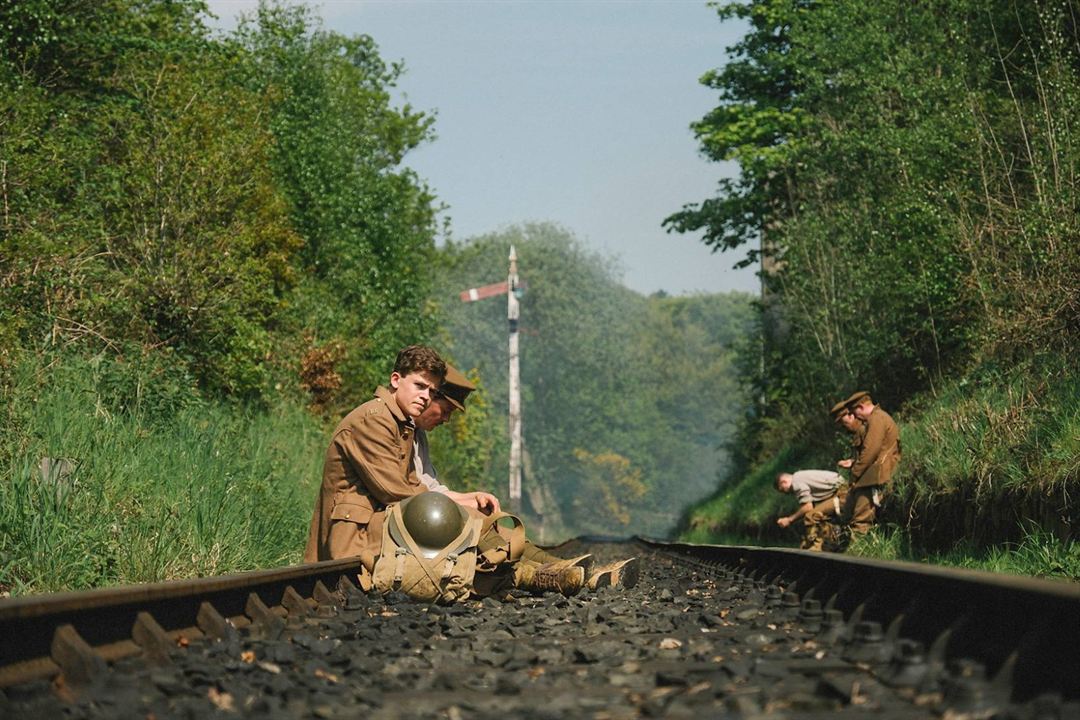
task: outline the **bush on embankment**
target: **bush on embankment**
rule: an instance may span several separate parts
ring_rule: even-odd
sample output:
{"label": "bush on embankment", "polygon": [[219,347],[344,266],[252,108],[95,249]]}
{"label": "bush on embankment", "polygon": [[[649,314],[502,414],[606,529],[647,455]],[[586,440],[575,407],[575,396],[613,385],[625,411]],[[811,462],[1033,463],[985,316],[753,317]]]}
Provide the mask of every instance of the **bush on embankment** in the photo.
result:
{"label": "bush on embankment", "polygon": [[[1006,369],[987,367],[917,397],[895,416],[901,429],[903,458],[875,536],[853,548],[856,553],[893,558],[919,559],[1035,574],[1056,574],[1080,579],[1080,546],[1071,533],[1080,521],[1080,507],[1071,499],[1080,493],[1080,377],[1075,366],[1057,359],[1040,359]],[[803,444],[791,443],[754,467],[691,513],[682,538],[699,542],[715,542],[722,537],[742,537],[751,542],[794,544],[796,532],[777,528],[775,518],[794,509],[794,500],[773,490],[775,473],[811,467],[830,468],[843,454],[843,447],[827,436],[812,432]]]}
{"label": "bush on embankment", "polygon": [[89,360],[69,357],[46,366],[30,359],[15,366],[2,398],[4,432],[0,442],[0,572],[0,591],[14,594],[66,590],[228,573],[282,565],[300,561],[313,496],[319,480],[326,430],[300,403],[281,400],[268,411],[199,398],[182,373],[148,357],[129,364],[100,357]]}

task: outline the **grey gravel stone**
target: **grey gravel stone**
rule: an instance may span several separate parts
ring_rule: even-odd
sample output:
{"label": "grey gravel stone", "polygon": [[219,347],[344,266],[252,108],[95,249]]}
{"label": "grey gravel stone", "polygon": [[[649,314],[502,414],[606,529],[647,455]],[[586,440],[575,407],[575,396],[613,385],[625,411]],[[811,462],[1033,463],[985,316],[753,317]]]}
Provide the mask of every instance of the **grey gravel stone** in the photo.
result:
{"label": "grey gravel stone", "polygon": [[[262,718],[491,718],[735,718],[864,717],[871,711],[902,718],[935,717],[935,712],[998,714],[999,720],[1039,720],[1074,716],[1076,705],[1052,698],[1010,707],[987,686],[982,668],[962,667],[942,674],[948,704],[912,704],[911,697],[926,685],[919,673],[928,669],[920,647],[895,643],[902,660],[870,663],[857,658],[883,659],[887,644],[879,628],[856,623],[799,596],[775,578],[749,578],[727,569],[711,571],[676,565],[669,557],[649,556],[637,587],[571,596],[510,593],[508,598],[443,606],[415,603],[400,593],[351,595],[342,614],[281,625],[279,638],[260,637],[258,629],[242,629],[231,643],[196,641],[174,653],[173,666],[149,667],[137,657],[120,662],[107,675],[110,684],[68,705],[56,698],[47,682],[6,689],[0,696],[2,717],[117,718],[257,717]],[[622,547],[600,544],[587,547],[603,563],[626,551]]]}

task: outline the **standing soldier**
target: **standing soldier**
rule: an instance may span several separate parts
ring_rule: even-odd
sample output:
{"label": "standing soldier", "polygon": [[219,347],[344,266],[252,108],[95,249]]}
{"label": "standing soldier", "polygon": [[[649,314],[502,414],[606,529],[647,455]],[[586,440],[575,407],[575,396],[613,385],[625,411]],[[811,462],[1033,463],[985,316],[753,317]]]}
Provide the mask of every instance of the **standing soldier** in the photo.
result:
{"label": "standing soldier", "polygon": [[847,406],[848,400],[843,400],[833,406],[830,412],[836,424],[841,427],[850,434],[851,453],[849,457],[842,459],[837,462],[838,467],[849,470],[857,460],[862,449],[866,433],[866,424],[855,416]]}
{"label": "standing soldier", "polygon": [[883,491],[891,481],[892,475],[900,459],[901,451],[898,427],[889,414],[874,403],[869,393],[862,390],[851,396],[845,404],[855,418],[865,423],[865,435],[860,449],[850,468],[852,484],[845,503],[843,516],[848,522],[852,536],[863,535],[868,532],[876,517],[876,510],[880,505]]}

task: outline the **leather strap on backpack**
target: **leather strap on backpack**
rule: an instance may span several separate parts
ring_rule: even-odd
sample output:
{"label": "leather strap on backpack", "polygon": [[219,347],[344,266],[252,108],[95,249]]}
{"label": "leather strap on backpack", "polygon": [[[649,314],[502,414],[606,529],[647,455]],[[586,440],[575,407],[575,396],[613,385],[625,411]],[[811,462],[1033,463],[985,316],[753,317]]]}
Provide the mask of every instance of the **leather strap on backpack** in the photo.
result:
{"label": "leather strap on backpack", "polygon": [[[488,517],[484,524],[488,529],[487,537],[493,534],[504,542],[496,542],[495,547],[489,547],[480,551],[479,555],[485,565],[496,566],[508,561],[515,562],[520,559],[525,547],[525,529],[522,520],[514,515],[504,512],[498,512]],[[498,522],[504,519],[510,519],[513,524],[506,537],[499,531]],[[485,538],[481,538],[481,547],[485,544]]]}

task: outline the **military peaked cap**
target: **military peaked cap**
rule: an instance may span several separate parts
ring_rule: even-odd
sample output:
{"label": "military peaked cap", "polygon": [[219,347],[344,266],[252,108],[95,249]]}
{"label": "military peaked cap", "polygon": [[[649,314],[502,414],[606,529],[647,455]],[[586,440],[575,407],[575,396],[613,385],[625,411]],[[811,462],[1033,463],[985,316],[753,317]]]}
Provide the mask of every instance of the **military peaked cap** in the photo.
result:
{"label": "military peaked cap", "polygon": [[869,393],[865,391],[860,391],[855,393],[845,401],[845,405],[849,408],[853,408],[865,402],[872,404],[872,399]]}
{"label": "military peaked cap", "polygon": [[842,416],[848,412],[847,401],[845,400],[837,403],[831,408],[830,413],[834,420],[839,420]]}
{"label": "military peaked cap", "polygon": [[465,401],[467,397],[476,387],[463,373],[447,362],[447,370],[445,378],[439,389],[440,394],[459,410],[465,411]]}

